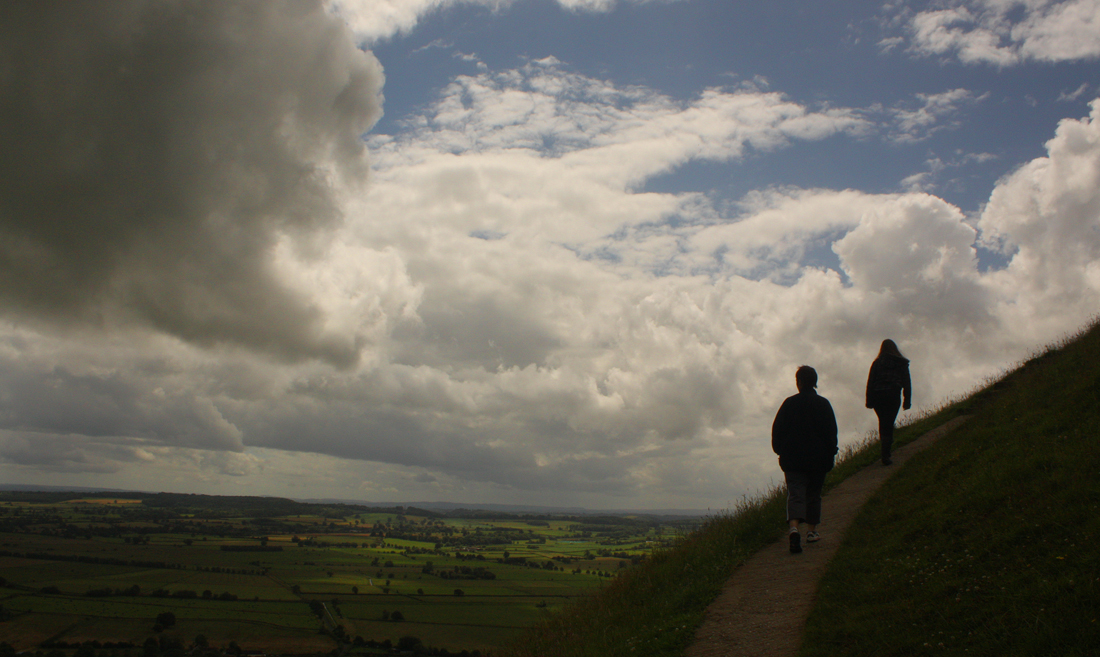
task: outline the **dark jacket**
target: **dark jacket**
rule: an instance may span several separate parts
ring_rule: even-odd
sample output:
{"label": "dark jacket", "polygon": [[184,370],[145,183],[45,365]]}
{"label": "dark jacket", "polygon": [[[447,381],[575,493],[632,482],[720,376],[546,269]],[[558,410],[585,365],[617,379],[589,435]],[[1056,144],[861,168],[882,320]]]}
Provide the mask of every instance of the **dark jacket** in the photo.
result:
{"label": "dark jacket", "polygon": [[877,357],[873,362],[869,372],[866,390],[866,407],[872,408],[883,399],[889,399],[895,404],[900,391],[904,396],[904,405],[909,408],[911,401],[911,380],[909,370],[909,359],[888,355]]}
{"label": "dark jacket", "polygon": [[787,398],[781,406],[774,420],[772,430],[772,449],[779,457],[779,464],[783,471],[826,472],[832,469],[838,445],[838,430],[834,412],[828,400],[818,395],[815,390],[811,389]]}

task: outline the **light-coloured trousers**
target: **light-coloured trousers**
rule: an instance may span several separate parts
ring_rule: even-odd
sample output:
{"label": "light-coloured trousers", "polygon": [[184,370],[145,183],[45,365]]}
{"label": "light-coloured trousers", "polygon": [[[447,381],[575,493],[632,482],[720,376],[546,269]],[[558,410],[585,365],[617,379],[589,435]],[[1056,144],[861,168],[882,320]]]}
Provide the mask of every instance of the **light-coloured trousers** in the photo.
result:
{"label": "light-coloured trousers", "polygon": [[787,517],[788,521],[795,519],[813,525],[819,524],[821,519],[821,495],[826,473],[822,472],[790,471],[784,473],[788,491],[787,506]]}

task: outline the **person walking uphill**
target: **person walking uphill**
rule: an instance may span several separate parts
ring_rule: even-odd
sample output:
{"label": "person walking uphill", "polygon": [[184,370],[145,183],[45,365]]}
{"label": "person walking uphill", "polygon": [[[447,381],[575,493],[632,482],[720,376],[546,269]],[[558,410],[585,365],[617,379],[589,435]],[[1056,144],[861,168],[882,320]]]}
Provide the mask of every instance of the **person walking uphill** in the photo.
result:
{"label": "person walking uphill", "polygon": [[878,418],[881,453],[882,465],[891,465],[894,422],[899,411],[899,405],[907,411],[911,406],[911,380],[909,370],[909,360],[902,355],[893,340],[887,339],[882,342],[879,353],[873,362],[869,372],[866,390],[866,407],[874,410]]}
{"label": "person walking uphill", "polygon": [[772,449],[779,457],[779,464],[784,473],[788,491],[787,510],[790,550],[794,554],[802,552],[799,524],[805,522],[808,526],[806,542],[815,542],[821,538],[816,529],[821,520],[821,494],[826,474],[833,468],[838,446],[838,430],[834,412],[829,401],[816,393],[817,373],[813,368],[803,365],[796,372],[797,394],[785,399],[776,415],[772,428]]}

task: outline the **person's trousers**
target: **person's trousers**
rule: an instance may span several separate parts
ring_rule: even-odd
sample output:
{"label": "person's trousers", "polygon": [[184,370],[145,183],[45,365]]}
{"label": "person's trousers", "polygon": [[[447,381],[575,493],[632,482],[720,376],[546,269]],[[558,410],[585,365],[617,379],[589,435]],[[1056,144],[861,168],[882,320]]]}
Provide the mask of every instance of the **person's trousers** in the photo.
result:
{"label": "person's trousers", "polygon": [[819,524],[821,519],[821,494],[826,472],[786,471],[784,473],[788,491],[787,508],[787,521],[796,520],[813,525]]}
{"label": "person's trousers", "polygon": [[901,405],[900,393],[896,391],[878,395],[874,401],[873,409],[878,417],[881,453],[881,457],[884,461],[891,458],[893,438],[894,424]]}

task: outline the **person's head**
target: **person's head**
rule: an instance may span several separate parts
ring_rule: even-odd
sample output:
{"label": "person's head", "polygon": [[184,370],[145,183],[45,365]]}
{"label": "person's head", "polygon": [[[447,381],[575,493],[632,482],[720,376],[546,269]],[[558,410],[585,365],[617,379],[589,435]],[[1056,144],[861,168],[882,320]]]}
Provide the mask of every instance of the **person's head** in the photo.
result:
{"label": "person's head", "polygon": [[887,339],[882,342],[880,349],[879,356],[892,356],[900,358],[904,358],[894,341],[890,339]]}
{"label": "person's head", "polygon": [[815,370],[811,367],[803,365],[796,370],[796,384],[799,391],[804,392],[816,388],[818,376]]}

